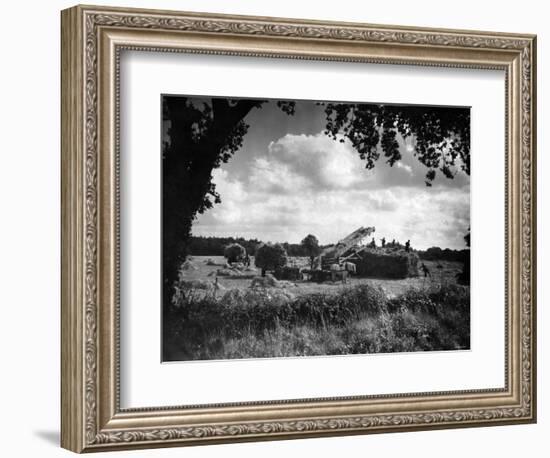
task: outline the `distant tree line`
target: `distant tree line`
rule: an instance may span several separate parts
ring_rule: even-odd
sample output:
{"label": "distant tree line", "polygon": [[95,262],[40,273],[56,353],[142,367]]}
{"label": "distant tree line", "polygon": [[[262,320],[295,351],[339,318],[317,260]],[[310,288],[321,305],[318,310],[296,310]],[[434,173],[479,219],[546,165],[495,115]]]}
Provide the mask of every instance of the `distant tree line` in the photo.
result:
{"label": "distant tree line", "polygon": [[[197,256],[224,256],[225,247],[237,243],[245,248],[246,252],[249,256],[255,255],[257,248],[265,242],[257,239],[245,239],[241,237],[213,237],[191,236],[189,246],[189,254]],[[280,244],[284,247],[288,256],[293,257],[311,257],[313,248],[308,244],[297,244],[284,242]],[[318,246],[319,251],[326,246]]]}
{"label": "distant tree line", "polygon": [[224,256],[224,251],[227,246],[234,244],[238,244],[245,248],[247,254],[252,256],[255,252],[257,247],[262,244],[262,241],[255,239],[245,239],[241,237],[236,238],[232,237],[211,237],[193,236],[190,238],[189,249],[189,254],[197,256]]}
{"label": "distant tree line", "polygon": [[[197,256],[224,256],[224,251],[226,247],[232,244],[238,244],[245,248],[246,252],[249,256],[255,255],[257,248],[265,242],[257,239],[247,239],[240,237],[214,237],[192,236],[190,240],[189,249],[189,254]],[[469,259],[470,253],[469,249],[456,250],[447,248],[443,249],[439,247],[431,247],[426,250],[415,250],[421,259],[426,260],[435,261],[439,260],[446,261],[464,262]],[[280,244],[284,247],[288,256],[293,257],[309,257],[317,255],[323,249],[330,245],[319,245],[318,247],[312,243],[305,243],[297,244],[285,242]],[[308,236],[301,242],[309,242],[312,236]],[[392,247],[392,242],[384,244],[388,247]],[[396,243],[398,247],[405,247],[400,244]]]}
{"label": "distant tree line", "polygon": [[439,247],[431,247],[426,250],[418,250],[417,252],[419,256],[422,260],[437,261],[444,261],[465,262],[469,260],[470,254],[470,249],[454,250],[447,248],[443,249]]}

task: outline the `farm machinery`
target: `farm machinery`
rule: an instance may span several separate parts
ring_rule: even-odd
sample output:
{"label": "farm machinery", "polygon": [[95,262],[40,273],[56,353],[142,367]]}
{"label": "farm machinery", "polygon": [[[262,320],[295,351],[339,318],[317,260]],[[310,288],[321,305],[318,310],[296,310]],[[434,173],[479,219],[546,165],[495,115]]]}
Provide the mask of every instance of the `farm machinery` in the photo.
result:
{"label": "farm machinery", "polygon": [[345,283],[348,275],[356,272],[356,266],[354,262],[360,259],[358,256],[360,252],[367,248],[367,239],[371,234],[375,232],[375,227],[360,227],[333,246],[326,247],[314,261],[315,269],[303,271],[312,281],[319,282],[340,280]]}

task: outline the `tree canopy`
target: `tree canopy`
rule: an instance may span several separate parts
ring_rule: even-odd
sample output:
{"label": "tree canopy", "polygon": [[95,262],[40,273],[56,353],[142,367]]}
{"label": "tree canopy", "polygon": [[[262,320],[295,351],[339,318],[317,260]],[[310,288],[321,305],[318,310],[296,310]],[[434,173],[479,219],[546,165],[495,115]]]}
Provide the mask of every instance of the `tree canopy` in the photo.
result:
{"label": "tree canopy", "polygon": [[240,262],[244,261],[246,257],[246,252],[245,248],[241,245],[237,243],[233,243],[226,246],[224,250],[224,256],[229,263]]}
{"label": "tree canopy", "polygon": [[343,142],[342,136],[349,140],[365,163],[366,169],[373,169],[382,152],[391,167],[403,157],[397,140],[398,134],[404,139],[412,138],[413,142],[412,154],[427,168],[425,184],[430,187],[438,171],[451,180],[460,170],[470,175],[470,108],[455,108],[408,105],[393,105],[375,104],[325,103],[326,125],[325,134],[336,140]]}
{"label": "tree canopy", "polygon": [[300,242],[305,251],[306,255],[310,257],[311,269],[313,269],[314,258],[320,254],[321,250],[318,239],[313,234],[309,234]]}
{"label": "tree canopy", "polygon": [[265,276],[265,272],[268,270],[274,270],[278,268],[283,267],[287,264],[288,260],[286,251],[281,244],[271,244],[267,243],[262,245],[256,250],[255,259],[255,265],[262,269],[262,276]]}

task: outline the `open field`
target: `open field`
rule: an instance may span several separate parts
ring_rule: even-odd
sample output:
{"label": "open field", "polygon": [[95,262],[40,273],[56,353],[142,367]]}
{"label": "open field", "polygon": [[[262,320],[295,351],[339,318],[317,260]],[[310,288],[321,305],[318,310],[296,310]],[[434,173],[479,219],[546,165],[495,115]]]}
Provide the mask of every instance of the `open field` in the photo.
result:
{"label": "open field", "polygon": [[[462,269],[462,264],[458,262],[440,261],[424,261],[431,274],[431,278],[422,276],[403,279],[358,278],[354,277],[348,278],[347,285],[340,282],[332,282],[316,283],[307,281],[291,282],[286,289],[294,295],[298,296],[313,293],[336,294],[349,287],[364,284],[379,287],[389,298],[396,297],[411,288],[423,288],[433,285],[456,283],[456,276]],[[225,258],[221,256],[192,256],[190,262],[197,270],[189,269],[182,272],[186,280],[214,281],[215,273],[225,265]],[[222,290],[237,289],[243,290],[250,287],[252,279],[224,276],[218,276],[218,282]],[[291,257],[288,265],[304,268],[309,268],[309,259],[302,257]],[[243,272],[243,276],[261,275],[260,269],[254,267],[254,260],[252,256],[249,270]],[[206,264],[208,259],[219,265],[216,266]]]}
{"label": "open field", "polygon": [[[345,284],[338,282],[313,283],[304,281],[294,282],[279,282],[276,287],[251,287],[252,280],[261,273],[253,266],[236,271],[226,268],[223,257],[192,257],[182,272],[174,299],[174,305],[163,315],[163,361],[173,361],[327,355],[469,349],[470,343],[470,287],[456,285],[456,275],[461,269],[460,263],[448,262],[425,262],[432,275],[428,278],[421,277],[396,280],[365,278],[353,278]],[[307,258],[296,258],[291,261],[307,266]],[[218,276],[216,289],[216,272],[237,276]]]}

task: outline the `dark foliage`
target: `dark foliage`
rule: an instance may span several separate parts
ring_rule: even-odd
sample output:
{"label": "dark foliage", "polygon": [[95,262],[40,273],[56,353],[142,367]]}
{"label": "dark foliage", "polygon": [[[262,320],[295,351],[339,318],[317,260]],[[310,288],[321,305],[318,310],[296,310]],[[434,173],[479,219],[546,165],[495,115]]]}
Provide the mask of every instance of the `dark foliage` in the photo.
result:
{"label": "dark foliage", "polygon": [[226,246],[224,250],[224,256],[229,263],[241,262],[245,260],[247,253],[244,247],[237,243],[233,243]]}
{"label": "dark foliage", "polygon": [[[227,294],[222,301],[206,295],[196,299],[191,295],[181,297],[177,308],[171,309],[165,320],[164,360],[207,359],[234,357],[258,357],[275,356],[269,346],[282,343],[265,341],[267,335],[292,338],[290,353],[276,356],[295,356],[303,354],[347,354],[406,351],[448,350],[470,348],[469,289],[458,285],[445,285],[421,291],[413,290],[389,301],[381,290],[368,285],[358,285],[339,295],[318,293],[299,297],[295,299],[263,289]],[[227,353],[225,346],[231,340],[240,341],[242,350],[240,354]],[[316,349],[307,346],[306,337],[311,334],[320,336],[322,345]],[[259,341],[262,345],[261,351],[253,348]],[[306,332],[299,335],[299,329]],[[329,341],[338,341],[334,345]]]}
{"label": "dark foliage", "polygon": [[356,272],[358,276],[365,277],[393,278],[394,279],[412,277],[418,276],[418,255],[413,252],[408,252],[403,249],[379,249],[373,248],[364,250],[359,254],[360,260],[354,261],[356,265]]}
{"label": "dark foliage", "polygon": [[438,171],[451,180],[460,169],[470,175],[470,109],[438,107],[351,103],[324,103],[327,125],[325,133],[336,140],[340,134],[348,138],[366,164],[366,168],[373,169],[382,151],[388,164],[392,166],[402,158],[397,141],[397,134],[406,139],[410,137],[414,140],[414,156],[428,169],[426,173],[426,185],[430,186]]}
{"label": "dark foliage", "polygon": [[463,237],[468,248],[467,252],[467,256],[465,256],[463,270],[458,276],[457,279],[460,284],[466,285],[470,285],[470,249],[469,251],[471,240],[471,231],[469,226],[467,234]]}
{"label": "dark foliage", "polygon": [[[255,254],[256,250],[263,242],[257,239],[245,239],[241,237],[213,237],[191,236],[188,243],[188,254],[195,256],[223,256],[225,247],[230,244],[237,243],[245,248],[247,253],[251,256]],[[285,242],[281,244],[285,249],[288,255],[292,257],[307,257],[308,255],[304,247],[300,244],[293,244]]]}
{"label": "dark foliage", "polygon": [[262,244],[256,251],[254,260],[256,267],[262,268],[262,276],[265,276],[266,271],[272,271],[284,267],[288,261],[287,252],[281,244]]}
{"label": "dark foliage", "polygon": [[418,255],[422,260],[438,261],[466,262],[464,261],[469,258],[470,249],[457,250],[447,249],[449,248],[443,249],[439,247],[431,247],[424,251],[417,251]]}
{"label": "dark foliage", "polygon": [[313,269],[314,260],[316,256],[318,256],[321,252],[321,248],[320,248],[318,239],[313,234],[309,234],[301,241],[301,245],[305,251],[306,255],[310,257],[310,268]]}
{"label": "dark foliage", "polygon": [[464,285],[470,285],[470,253],[468,249],[467,251],[467,255],[465,258],[463,266],[463,271],[458,274],[457,279],[458,283]]}
{"label": "dark foliage", "polygon": [[278,280],[285,280],[296,281],[302,279],[302,275],[299,267],[286,266],[284,267],[275,269],[273,275]]}

